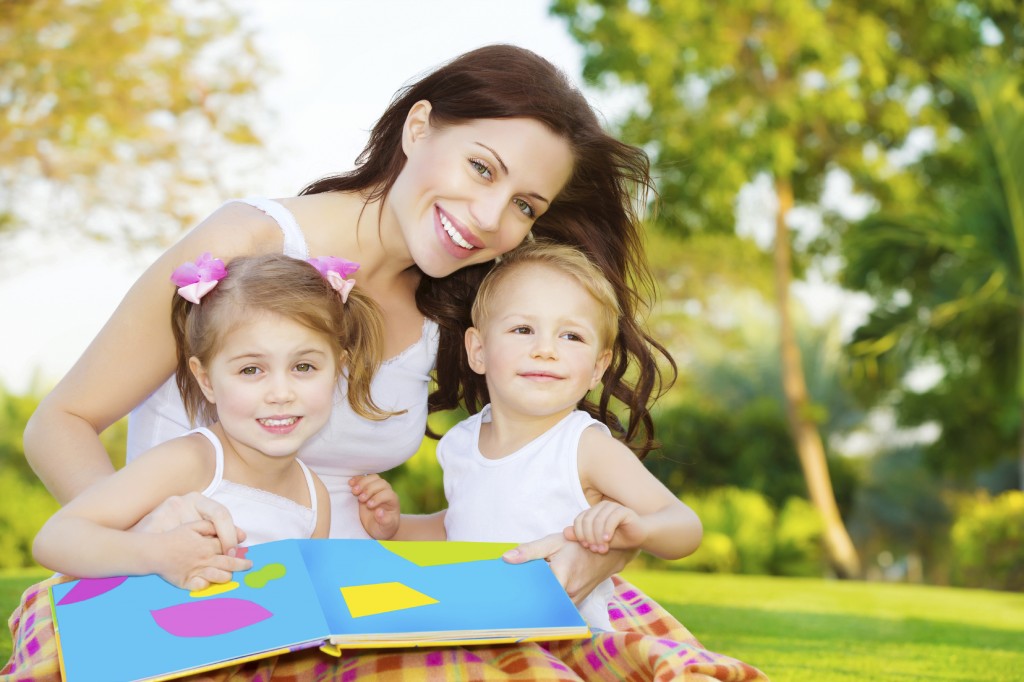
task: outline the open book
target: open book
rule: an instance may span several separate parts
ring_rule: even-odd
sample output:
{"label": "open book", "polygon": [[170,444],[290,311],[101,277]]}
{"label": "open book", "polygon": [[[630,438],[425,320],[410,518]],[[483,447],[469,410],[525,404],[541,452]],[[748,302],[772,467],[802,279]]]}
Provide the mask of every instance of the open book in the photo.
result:
{"label": "open book", "polygon": [[511,544],[459,542],[388,542],[341,540],[287,540],[252,546],[246,551],[254,566],[249,571],[235,574],[232,581],[196,593],[173,587],[157,576],[76,580],[50,588],[64,681],[168,679],[315,646],[339,656],[341,649],[358,648],[439,646],[582,638],[590,634],[586,624],[544,560],[511,565],[499,558]]}

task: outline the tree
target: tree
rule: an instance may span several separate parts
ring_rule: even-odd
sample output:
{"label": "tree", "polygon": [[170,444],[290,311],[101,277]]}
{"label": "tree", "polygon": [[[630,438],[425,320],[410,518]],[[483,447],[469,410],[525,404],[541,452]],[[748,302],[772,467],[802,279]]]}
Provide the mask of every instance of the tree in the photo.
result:
{"label": "tree", "polygon": [[[865,290],[884,303],[856,333],[852,345],[877,393],[889,394],[903,425],[912,426],[934,420],[943,426],[943,439],[927,448],[931,463],[943,471],[961,475],[1015,456],[1018,462],[1017,485],[1024,486],[1024,243],[1024,82],[1019,73],[993,60],[992,65],[948,66],[940,72],[964,109],[959,135],[914,168],[930,188],[930,203],[890,208],[872,216],[844,238],[848,263],[843,274],[844,284]],[[903,379],[912,369],[928,362],[942,368],[940,380],[922,390],[907,385]]]}
{"label": "tree", "polygon": [[567,18],[572,34],[587,47],[583,74],[592,82],[633,87],[642,100],[621,126],[627,139],[648,145],[655,158],[662,201],[661,222],[679,234],[734,228],[734,205],[740,189],[761,174],[770,177],[776,198],[774,254],[779,343],[787,417],[811,500],[822,515],[831,562],[840,576],[858,576],[860,560],[839,515],[827,467],[824,446],[813,416],[790,312],[790,282],[793,275],[790,214],[798,203],[817,205],[827,172],[840,165],[855,175],[871,174],[871,162],[860,152],[868,136],[902,140],[911,122],[901,98],[888,94],[887,87],[907,96],[896,84],[899,61],[886,41],[885,24],[872,15],[840,4],[785,0],[769,3],[753,0],[719,3],[556,0],[552,11]]}
{"label": "tree", "polygon": [[214,196],[231,196],[226,186],[246,168],[237,167],[238,153],[257,150],[257,86],[264,69],[251,37],[225,0],[199,0],[185,5],[157,0],[7,0],[0,7],[0,233],[7,238],[31,228],[67,236],[76,233],[94,238],[125,240],[131,245],[167,241],[212,204]]}

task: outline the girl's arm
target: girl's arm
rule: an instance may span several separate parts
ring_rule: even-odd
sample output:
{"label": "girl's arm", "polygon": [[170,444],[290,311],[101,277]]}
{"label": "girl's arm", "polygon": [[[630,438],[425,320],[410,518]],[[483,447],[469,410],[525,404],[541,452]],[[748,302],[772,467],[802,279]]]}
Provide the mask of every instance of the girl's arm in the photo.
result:
{"label": "girl's arm", "polygon": [[566,537],[578,541],[590,550],[601,553],[614,549],[641,549],[662,558],[673,559],[684,557],[694,552],[700,544],[702,533],[701,523],[693,510],[679,500],[643,466],[642,462],[625,445],[596,429],[587,429],[581,438],[578,465],[584,490],[594,490],[604,498],[579,515],[571,528],[566,528]]}
{"label": "girl's arm", "polygon": [[104,577],[156,573],[175,586],[191,589],[202,589],[211,583],[229,581],[232,571],[249,569],[250,561],[223,554],[212,523],[204,520],[180,525],[163,533],[137,533],[128,530],[163,500],[205,488],[213,474],[213,463],[208,442],[198,441],[202,436],[190,436],[172,440],[149,451],[118,472],[97,482],[56,513],[38,533],[33,548],[35,560],[51,569],[78,577]]}
{"label": "girl's arm", "polygon": [[[238,255],[277,252],[282,248],[282,234],[274,221],[252,207],[234,202],[219,209],[161,256],[134,284],[116,310],[71,370],[38,407],[25,429],[24,447],[29,464],[59,502],[66,503],[96,481],[109,477],[114,470],[97,435],[139,404],[174,372],[175,348],[170,323],[170,311],[174,288],[168,278],[175,267],[208,251],[226,261]],[[218,526],[218,530],[233,536],[233,532]]]}

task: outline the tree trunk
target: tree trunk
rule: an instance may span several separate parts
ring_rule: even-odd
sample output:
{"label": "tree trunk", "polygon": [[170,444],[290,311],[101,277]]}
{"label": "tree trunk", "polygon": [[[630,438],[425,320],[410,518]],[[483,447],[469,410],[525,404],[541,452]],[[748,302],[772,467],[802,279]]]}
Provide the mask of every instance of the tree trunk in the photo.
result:
{"label": "tree trunk", "polygon": [[786,218],[793,205],[793,189],[788,178],[776,179],[775,188],[779,204],[776,217],[774,264],[776,283],[776,304],[779,324],[782,377],[788,423],[795,445],[812,504],[819,510],[825,526],[825,541],[829,559],[838,576],[842,578],[855,578],[861,575],[860,559],[841,518],[835,499],[822,440],[816,424],[808,416],[809,398],[799,349],[790,312],[789,292],[792,273],[790,242]]}

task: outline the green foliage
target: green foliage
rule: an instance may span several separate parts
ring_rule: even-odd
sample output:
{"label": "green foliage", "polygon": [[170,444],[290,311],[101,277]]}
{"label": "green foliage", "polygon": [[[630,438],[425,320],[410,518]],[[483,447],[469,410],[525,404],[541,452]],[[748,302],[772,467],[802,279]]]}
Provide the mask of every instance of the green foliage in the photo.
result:
{"label": "green foliage", "polygon": [[[1019,307],[1024,290],[1024,161],[1024,91],[1019,73],[1001,65],[969,69],[948,67],[941,72],[957,97],[963,134],[958,141],[939,145],[936,152],[910,168],[926,190],[921,203],[886,207],[846,235],[842,244],[848,261],[842,276],[845,286],[865,290],[880,303],[869,319],[855,334],[851,345],[867,399],[886,400],[894,405],[900,425],[914,426],[931,422],[942,424],[942,438],[927,449],[929,462],[938,470],[962,476],[1018,455],[1024,390],[1024,338]],[[939,365],[942,374],[936,384],[916,391],[903,383],[904,376],[921,364]]]}
{"label": "green foliage", "polygon": [[692,556],[669,563],[674,567],[696,571],[811,576],[821,575],[824,571],[823,526],[819,513],[803,498],[787,499],[779,514],[764,496],[756,492],[732,487],[726,487],[687,497],[686,501],[700,517],[704,528],[704,535],[701,546]]}
{"label": "green foliage", "polygon": [[17,471],[9,468],[1,468],[0,473],[0,569],[9,569],[26,567],[34,565],[31,549],[35,535],[45,522],[59,507],[57,503],[34,477],[30,479]]}
{"label": "green foliage", "polygon": [[[59,506],[30,468],[24,455],[22,436],[27,421],[38,405],[42,397],[39,388],[22,395],[14,395],[0,386],[0,569],[7,569],[36,566],[31,554],[31,544],[36,533]],[[124,461],[127,420],[123,418],[101,434],[101,439],[116,466],[122,466]]]}
{"label": "green foliage", "polygon": [[920,557],[931,575],[942,582],[946,581],[944,562],[953,515],[946,501],[946,492],[942,480],[925,465],[923,453],[920,448],[900,448],[879,453],[867,460],[850,523],[851,532],[868,555],[874,555],[881,551],[888,551],[898,556],[914,554]]}
{"label": "green foliage", "polygon": [[1008,491],[994,498],[982,493],[965,505],[952,528],[953,583],[959,585],[1016,591],[1024,591],[1024,491]]}
{"label": "green foliage", "polygon": [[[239,186],[240,155],[255,166],[260,110],[256,92],[266,73],[250,32],[241,25],[237,9],[224,0],[200,0],[186,4],[149,0],[35,0],[3,3],[0,12],[0,183],[6,189],[0,199],[0,224],[8,232],[24,229],[49,230],[64,239],[74,233],[100,239],[119,238],[131,245],[169,240],[209,206]],[[47,204],[45,223],[31,217],[41,201]]]}

